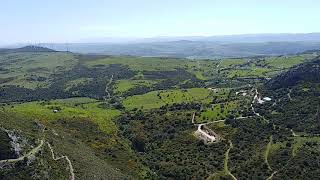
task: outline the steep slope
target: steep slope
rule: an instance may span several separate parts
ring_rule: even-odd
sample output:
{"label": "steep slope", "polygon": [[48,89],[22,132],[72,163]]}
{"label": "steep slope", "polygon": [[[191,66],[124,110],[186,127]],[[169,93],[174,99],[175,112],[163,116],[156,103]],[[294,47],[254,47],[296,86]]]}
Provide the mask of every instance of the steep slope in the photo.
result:
{"label": "steep slope", "polygon": [[286,88],[288,87],[298,85],[296,84],[304,82],[315,83],[320,83],[320,57],[316,57],[313,61],[299,65],[293,68],[287,72],[279,75],[275,78],[271,80],[267,83],[267,87],[272,88],[270,89],[282,88]]}
{"label": "steep slope", "polygon": [[261,117],[264,117],[269,129],[270,140],[265,146],[265,159],[267,167],[271,171],[268,179],[314,179],[320,174],[318,161],[320,153],[319,149],[320,141],[320,89],[319,72],[320,58],[315,58],[314,60],[299,65],[283,73],[272,79],[259,89],[260,96],[265,97],[270,97],[271,101],[253,105],[255,111],[259,113]]}
{"label": "steep slope", "polygon": [[[20,155],[16,157],[11,155],[9,151],[3,148],[9,145],[7,138],[2,135],[0,137],[0,147],[2,154],[0,164],[0,179],[24,179],[29,176],[31,177],[26,179],[73,179],[71,174],[77,179],[139,179],[138,173],[133,172],[137,166],[137,160],[133,158],[130,152],[126,151],[127,146],[124,141],[115,134],[104,132],[88,118],[81,118],[80,116],[73,118],[68,118],[65,114],[61,119],[57,118],[50,120],[48,116],[51,113],[37,113],[34,107],[30,111],[25,114],[17,109],[12,109],[2,108],[0,111],[0,127],[11,132],[15,136],[10,138],[10,144],[15,143],[20,150]],[[133,161],[128,166],[129,160]],[[142,170],[135,170],[141,173]],[[33,148],[37,149],[33,153]]]}

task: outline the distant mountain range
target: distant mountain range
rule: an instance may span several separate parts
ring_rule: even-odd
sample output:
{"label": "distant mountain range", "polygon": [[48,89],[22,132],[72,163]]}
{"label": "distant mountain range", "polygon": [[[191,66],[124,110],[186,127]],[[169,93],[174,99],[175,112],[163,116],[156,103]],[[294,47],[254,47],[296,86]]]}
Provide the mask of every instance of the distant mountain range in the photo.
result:
{"label": "distant mountain range", "polygon": [[313,50],[320,49],[320,42],[276,42],[254,43],[220,43],[204,41],[190,41],[183,40],[179,41],[165,42],[145,43],[123,44],[91,43],[71,44],[67,45],[63,44],[42,44],[42,46],[48,47],[56,50],[65,51],[69,50],[73,52],[97,54],[118,55],[146,56],[159,57],[176,57],[196,59],[212,59],[230,57],[246,57],[250,56],[281,55],[295,54],[309,50]]}
{"label": "distant mountain range", "polygon": [[169,57],[196,58],[210,58],[208,59],[231,57],[261,56],[268,55],[283,55],[294,54],[309,50],[315,50],[320,49],[320,33],[310,33],[308,34],[255,34],[239,35],[211,36],[207,37],[199,36],[171,37],[161,37],[138,39],[140,38],[102,38],[88,39],[74,43],[58,43],[54,44],[46,43],[39,44],[41,46],[61,51],[69,51],[83,53],[117,55],[148,56],[164,56]]}
{"label": "distant mountain range", "polygon": [[96,38],[89,38],[81,40],[77,43],[120,43],[124,44],[131,43],[145,43],[166,42],[179,41],[183,40],[194,41],[201,41],[220,42],[227,43],[225,42],[234,43],[251,43],[274,42],[294,42],[298,41],[319,42],[320,40],[320,33],[297,33],[295,34],[289,33],[271,34],[265,33],[267,34],[252,34],[230,35],[208,36],[176,36],[172,37],[168,36],[162,36],[150,38],[114,38],[110,37]]}

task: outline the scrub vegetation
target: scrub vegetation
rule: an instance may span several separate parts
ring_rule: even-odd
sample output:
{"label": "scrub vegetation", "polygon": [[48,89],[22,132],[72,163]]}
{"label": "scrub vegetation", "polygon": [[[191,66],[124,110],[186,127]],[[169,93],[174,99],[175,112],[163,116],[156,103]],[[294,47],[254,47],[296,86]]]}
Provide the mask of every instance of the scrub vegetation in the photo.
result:
{"label": "scrub vegetation", "polygon": [[[0,175],[1,179],[20,179],[26,177],[33,179],[69,179],[73,172],[76,179],[271,179],[316,179],[320,174],[318,161],[320,156],[320,77],[318,52],[309,52],[287,56],[266,56],[210,60],[198,60],[178,58],[89,55],[50,51],[6,51],[0,54]],[[52,158],[52,150],[57,158],[63,155],[64,159],[56,160]],[[216,137],[213,143],[207,143],[208,138]],[[71,161],[74,172],[70,167],[66,157]],[[34,151],[38,146],[40,151]],[[1,160],[14,159],[10,161]]]}

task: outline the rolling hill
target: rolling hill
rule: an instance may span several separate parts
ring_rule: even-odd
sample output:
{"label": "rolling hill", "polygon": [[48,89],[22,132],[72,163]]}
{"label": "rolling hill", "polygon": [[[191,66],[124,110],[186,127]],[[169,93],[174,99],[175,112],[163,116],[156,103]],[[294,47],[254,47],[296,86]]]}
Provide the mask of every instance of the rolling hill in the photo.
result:
{"label": "rolling hill", "polygon": [[84,53],[104,54],[111,55],[122,55],[164,57],[176,57],[202,59],[213,59],[229,57],[236,57],[280,55],[287,55],[299,53],[310,50],[320,49],[320,33],[310,33],[308,34],[254,34],[240,35],[218,36],[210,36],[206,37],[202,36],[190,37],[157,37],[153,38],[120,40],[104,38],[96,38],[93,40],[88,39],[77,43],[59,44],[42,44],[40,45],[61,51],[65,51],[68,49],[73,52]]}
{"label": "rolling hill", "polygon": [[269,82],[268,85],[271,88],[278,88],[283,87],[281,88],[286,88],[297,85],[297,84],[306,83],[320,83],[320,58],[318,57],[316,58],[310,62],[299,65],[298,65],[287,72],[278,76]]}
{"label": "rolling hill", "polygon": [[312,51],[284,56],[266,56],[212,60],[194,60],[179,58],[91,55],[52,51],[40,48],[30,48],[11,50],[0,55],[0,149],[2,153],[0,159],[0,178],[5,179],[89,179],[233,179],[315,179],[319,176],[320,146],[319,51]]}
{"label": "rolling hill", "polygon": [[24,46],[24,47],[13,49],[0,49],[0,53],[4,54],[5,53],[15,53],[32,52],[56,52],[56,51],[51,49],[39,46]]}

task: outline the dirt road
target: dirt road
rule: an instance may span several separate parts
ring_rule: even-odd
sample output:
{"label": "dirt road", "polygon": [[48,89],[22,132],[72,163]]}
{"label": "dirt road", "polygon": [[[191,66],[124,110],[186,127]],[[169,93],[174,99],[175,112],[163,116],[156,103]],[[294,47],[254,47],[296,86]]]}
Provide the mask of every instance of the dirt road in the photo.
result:
{"label": "dirt road", "polygon": [[61,159],[65,159],[68,163],[70,174],[70,180],[74,180],[75,178],[75,176],[73,166],[69,158],[67,157],[69,156],[63,156],[65,155],[58,157],[56,157],[53,150],[52,145],[51,147],[50,143],[47,142],[47,144],[51,152],[52,158],[53,160],[57,161]]}
{"label": "dirt road", "polygon": [[0,163],[13,163],[21,161],[25,159],[26,158],[30,158],[31,156],[35,156],[35,154],[37,154],[43,145],[44,144],[44,140],[41,140],[39,145],[31,150],[30,152],[25,155],[22,156],[16,159],[11,159],[1,160]]}
{"label": "dirt road", "polygon": [[113,77],[113,74],[107,83],[106,86],[105,91],[107,95],[107,99],[110,99],[111,97],[109,90],[110,86],[111,82],[112,83],[114,75]]}
{"label": "dirt road", "polygon": [[233,145],[231,141],[229,139],[229,147],[225,154],[224,165],[224,169],[226,173],[230,176],[232,176],[230,177],[234,180],[238,180],[237,179],[230,171],[228,167],[229,155],[230,150],[233,148]]}

